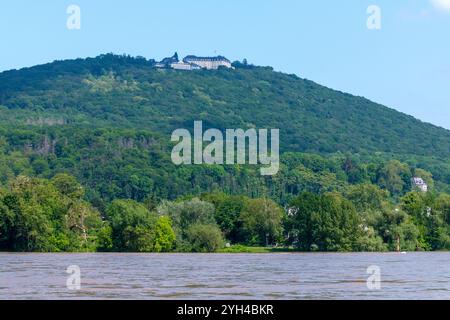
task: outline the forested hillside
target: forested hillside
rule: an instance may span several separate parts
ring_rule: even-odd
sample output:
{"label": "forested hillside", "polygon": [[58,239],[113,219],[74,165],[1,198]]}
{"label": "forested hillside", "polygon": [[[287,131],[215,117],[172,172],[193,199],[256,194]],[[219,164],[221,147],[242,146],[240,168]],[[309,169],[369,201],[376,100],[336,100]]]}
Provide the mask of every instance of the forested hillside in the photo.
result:
{"label": "forested hillside", "polygon": [[[274,72],[270,67],[257,67],[237,62],[234,69],[183,71],[154,69],[154,60],[124,56],[104,55],[96,58],[61,61],[26,69],[0,73],[0,249],[23,251],[76,251],[80,250],[153,251],[217,251],[227,242],[251,245],[287,245],[302,250],[342,251],[361,250],[395,250],[398,244],[408,250],[426,250],[449,249],[450,187],[450,132],[362,98],[335,91],[296,76]],[[191,129],[195,120],[202,120],[206,128],[280,128],[281,169],[274,177],[261,177],[258,166],[234,165],[204,165],[176,166],[172,163],[170,133],[177,128]],[[430,188],[428,193],[418,192],[411,184],[411,177],[422,177]]]}
{"label": "forested hillside", "polygon": [[203,120],[206,126],[220,129],[233,128],[281,128],[281,146],[284,151],[331,152],[347,152],[376,151],[409,154],[448,157],[450,152],[450,131],[423,123],[411,117],[362,98],[329,89],[296,76],[274,72],[271,68],[255,67],[235,63],[237,70],[225,69],[214,71],[201,70],[190,72],[154,69],[152,60],[124,56],[105,55],[91,59],[62,61],[26,69],[0,73],[0,113],[3,120],[14,121],[19,124],[63,123],[97,127],[101,126],[146,129],[168,134],[177,128],[193,127],[193,120]]}

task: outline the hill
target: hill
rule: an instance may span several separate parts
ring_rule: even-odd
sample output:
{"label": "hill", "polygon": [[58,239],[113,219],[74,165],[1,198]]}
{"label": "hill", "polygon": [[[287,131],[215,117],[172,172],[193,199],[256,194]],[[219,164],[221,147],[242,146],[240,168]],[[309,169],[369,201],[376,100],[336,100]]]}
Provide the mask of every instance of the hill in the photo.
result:
{"label": "hill", "polygon": [[[301,191],[323,192],[344,190],[350,184],[373,183],[390,191],[392,196],[398,197],[411,190],[410,178],[418,172],[440,191],[448,191],[450,183],[450,132],[365,99],[329,89],[308,80],[274,71],[269,67],[258,67],[234,62],[235,69],[184,71],[154,69],[154,60],[109,54],[94,58],[60,61],[34,67],[0,73],[0,183],[4,184],[18,175],[52,178],[55,174],[63,172],[76,176],[87,189],[87,197],[99,207],[115,198],[129,198],[141,201],[148,199],[174,199],[180,196],[217,190],[232,194],[244,194],[251,197],[268,196],[284,205]],[[170,133],[177,128],[192,128],[194,120],[203,120],[205,126],[217,128],[281,128],[282,168],[276,177],[261,177],[257,168],[250,166],[174,166],[170,158]]]}
{"label": "hill", "polygon": [[281,128],[281,147],[283,151],[327,153],[339,152],[381,152],[446,157],[450,155],[450,131],[420,121],[412,117],[359,97],[332,90],[305,79],[277,72],[268,67],[255,67],[235,63],[236,70],[222,69],[215,71],[202,70],[189,72],[155,69],[153,60],[108,54],[96,58],[60,61],[25,69],[2,72],[0,77],[0,112],[2,121],[19,125],[64,124],[90,127],[127,128],[144,129],[167,134],[178,128],[192,128],[194,120],[203,120],[206,126],[222,129],[231,128]]}
{"label": "hill", "polygon": [[[415,250],[450,250],[450,132],[362,98],[332,90],[296,76],[275,72],[269,67],[258,67],[235,62],[235,69],[180,71],[154,68],[154,60],[125,56],[103,55],[96,58],[59,61],[44,65],[0,73],[0,250],[55,252],[67,251],[192,252],[217,251],[224,247],[225,240],[240,245],[226,249],[231,252],[248,250],[241,245],[257,246],[282,245],[302,251],[358,251]],[[282,153],[279,173],[274,176],[261,176],[258,166],[240,165],[174,165],[171,160],[170,132],[178,128],[191,129],[195,120],[203,120],[205,127],[221,128],[280,128]],[[421,177],[430,189],[423,193],[411,184],[412,177]]]}

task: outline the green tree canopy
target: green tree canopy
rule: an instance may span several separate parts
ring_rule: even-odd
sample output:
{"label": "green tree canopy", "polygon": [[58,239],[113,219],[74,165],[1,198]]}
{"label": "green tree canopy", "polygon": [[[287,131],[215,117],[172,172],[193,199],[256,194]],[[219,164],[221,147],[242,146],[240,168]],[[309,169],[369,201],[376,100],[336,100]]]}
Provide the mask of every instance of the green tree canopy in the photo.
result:
{"label": "green tree canopy", "polygon": [[244,207],[239,218],[242,224],[242,231],[247,243],[255,245],[267,245],[276,243],[279,240],[282,233],[282,221],[284,214],[282,209],[275,203],[271,200],[267,199],[247,199],[245,202]]}

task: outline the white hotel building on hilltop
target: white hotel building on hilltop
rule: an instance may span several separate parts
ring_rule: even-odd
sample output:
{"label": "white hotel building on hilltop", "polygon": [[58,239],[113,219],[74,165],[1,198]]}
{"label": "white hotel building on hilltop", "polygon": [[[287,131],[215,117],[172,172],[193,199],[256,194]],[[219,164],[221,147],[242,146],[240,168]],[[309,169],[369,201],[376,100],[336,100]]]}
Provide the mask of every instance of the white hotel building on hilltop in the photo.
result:
{"label": "white hotel building on hilltop", "polygon": [[161,62],[156,63],[156,68],[161,68],[181,70],[196,70],[201,69],[216,70],[222,67],[228,68],[232,68],[231,62],[226,58],[222,56],[210,57],[198,57],[193,55],[189,55],[184,58],[183,61],[179,61],[177,52],[172,57],[163,59]]}
{"label": "white hotel building on hilltop", "polygon": [[215,70],[219,68],[220,67],[232,68],[231,62],[226,58],[222,56],[212,57],[198,57],[193,55],[189,55],[183,59],[184,63],[196,65],[202,68],[211,70]]}

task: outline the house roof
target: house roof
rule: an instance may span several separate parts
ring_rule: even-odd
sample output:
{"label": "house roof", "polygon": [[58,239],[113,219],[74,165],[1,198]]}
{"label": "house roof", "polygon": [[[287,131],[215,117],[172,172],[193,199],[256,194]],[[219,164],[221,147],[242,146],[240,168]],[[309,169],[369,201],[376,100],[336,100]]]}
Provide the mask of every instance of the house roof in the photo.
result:
{"label": "house roof", "polygon": [[193,55],[188,55],[182,60],[185,61],[223,61],[230,62],[228,59],[223,56],[209,57],[201,57]]}

